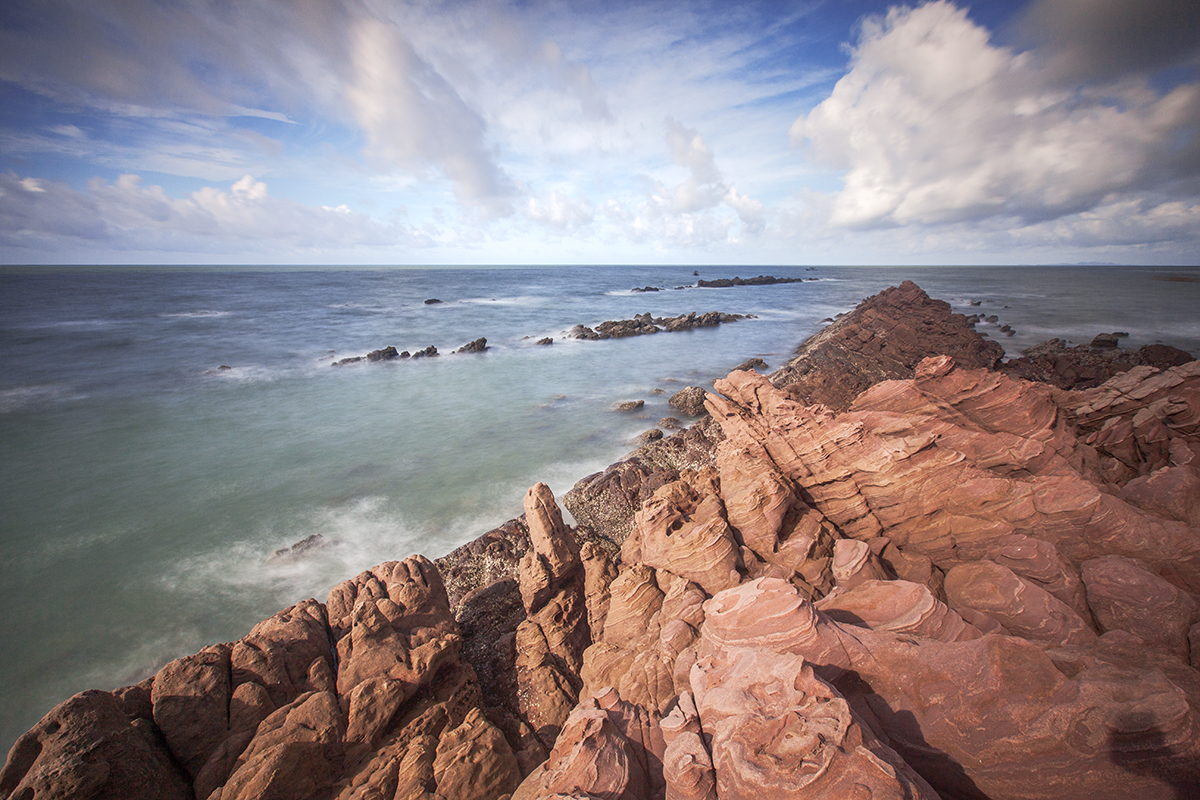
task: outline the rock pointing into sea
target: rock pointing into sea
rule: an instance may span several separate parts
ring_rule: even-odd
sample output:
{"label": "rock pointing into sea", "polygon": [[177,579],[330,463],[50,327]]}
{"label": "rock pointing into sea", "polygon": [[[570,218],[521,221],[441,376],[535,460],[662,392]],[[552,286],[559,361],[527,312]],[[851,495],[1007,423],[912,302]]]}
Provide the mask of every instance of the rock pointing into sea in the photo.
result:
{"label": "rock pointing into sea", "polygon": [[772,377],[736,370],[702,396],[708,415],[686,430],[652,443],[567,494],[578,527],[568,527],[551,489],[538,483],[525,495],[524,514],[433,563],[418,555],[380,565],[265,620],[242,638],[171,662],[141,684],[111,692],[87,691],[58,706],[15,744],[0,775],[0,798],[399,798],[492,800],[862,798],[1034,800],[1161,800],[1200,796],[1200,362],[1131,368],[1090,389],[1065,389],[996,370],[997,351],[946,307],[908,283],[869,300],[803,346],[799,355]]}

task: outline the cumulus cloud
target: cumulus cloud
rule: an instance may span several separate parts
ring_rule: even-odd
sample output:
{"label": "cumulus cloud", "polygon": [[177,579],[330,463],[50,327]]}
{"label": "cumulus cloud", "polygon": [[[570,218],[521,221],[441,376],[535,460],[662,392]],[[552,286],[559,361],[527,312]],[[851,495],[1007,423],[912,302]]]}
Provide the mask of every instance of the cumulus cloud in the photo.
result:
{"label": "cumulus cloud", "polygon": [[623,222],[629,235],[636,241],[651,236],[658,236],[671,243],[689,246],[707,246],[731,239],[733,218],[719,212],[723,208],[732,209],[743,224],[742,231],[756,235],[763,230],[765,210],[762,203],[741,193],[725,180],[712,151],[698,131],[687,127],[671,117],[665,119],[667,145],[675,164],[688,170],[686,179],[670,188],[662,182],[654,182],[644,201],[639,204],[637,213],[630,216],[614,211],[619,205],[610,207],[610,217]]}
{"label": "cumulus cloud", "polygon": [[1028,224],[1084,212],[1118,194],[1166,188],[1181,177],[1178,168],[1194,149],[1200,109],[1200,84],[1183,84],[1162,95],[1140,81],[1100,90],[1084,86],[1070,91],[1051,81],[1035,57],[992,44],[988,31],[972,23],[964,10],[941,0],[916,8],[891,8],[885,17],[866,19],[848,71],[827,99],[792,125],[791,136],[821,165],[844,171],[844,187],[835,200],[831,220],[839,226],[870,227],[1014,218]]}
{"label": "cumulus cloud", "polygon": [[228,190],[206,187],[181,198],[170,197],[157,185],[146,186],[138,175],[124,175],[111,182],[94,179],[83,193],[59,182],[19,177],[11,173],[0,175],[0,240],[16,257],[18,249],[39,248],[51,237],[72,239],[103,250],[156,250],[205,253],[234,253],[263,250],[283,255],[307,250],[368,247],[419,246],[430,244],[429,237],[397,221],[380,222],[344,207],[334,208],[308,206],[271,195],[266,184],[247,175],[233,183]]}

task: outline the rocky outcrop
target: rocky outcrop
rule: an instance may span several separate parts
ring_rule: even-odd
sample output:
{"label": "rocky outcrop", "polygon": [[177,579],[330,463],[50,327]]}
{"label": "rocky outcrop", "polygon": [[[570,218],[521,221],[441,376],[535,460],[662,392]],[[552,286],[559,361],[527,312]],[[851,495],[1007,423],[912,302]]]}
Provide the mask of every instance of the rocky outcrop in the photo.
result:
{"label": "rocky outcrop", "polygon": [[[772,276],[765,276],[761,275],[753,278],[743,279],[739,277],[709,280],[699,279],[696,286],[704,288],[725,288],[741,286],[754,286],[796,283],[804,282],[805,278],[783,278]],[[817,280],[815,277],[807,280]]]}
{"label": "rocky outcrop", "polygon": [[657,488],[678,478],[680,470],[710,464],[717,444],[722,435],[718,427],[703,419],[685,430],[638,447],[627,458],[603,471],[581,479],[563,497],[563,504],[577,521],[619,546],[633,529],[633,514]]}
{"label": "rocky outcrop", "polygon": [[[1200,364],[1133,367],[1094,389],[1064,390],[986,368],[990,350],[958,332],[947,312],[912,286],[862,308],[916,308],[916,323],[852,313],[841,332],[808,348],[809,365],[773,377],[735,370],[703,398],[710,416],[574,487],[563,500],[581,526],[568,528],[548,487],[539,483],[526,494],[523,514],[435,563],[419,556],[380,565],[334,587],[324,604],[308,599],[259,624],[245,637],[169,663],[151,680],[114,692],[86,692],[62,704],[16,743],[0,776],[0,797],[399,798],[495,800],[825,797],[1166,800],[1200,793],[1200,593]],[[909,334],[918,330],[967,354],[964,362],[943,353],[910,363]],[[838,362],[851,365],[855,382],[889,376],[848,399],[820,376]],[[846,340],[881,341],[874,367]]]}
{"label": "rocky outcrop", "polygon": [[0,776],[0,798],[68,797],[101,800],[123,800],[134,797],[150,800],[186,800],[192,796],[188,778],[175,762],[170,751],[152,722],[144,717],[131,717],[113,693],[90,690],[77,695],[56,707],[13,745]]}
{"label": "rocky outcrop", "polygon": [[487,340],[486,338],[481,337],[457,349],[455,353],[482,353],[488,349]]}
{"label": "rocky outcrop", "polygon": [[1100,334],[1090,344],[1070,347],[1061,339],[1053,339],[1025,350],[1021,357],[1010,359],[999,366],[1001,370],[1014,377],[1043,382],[1065,389],[1081,389],[1092,388],[1136,366],[1149,366],[1160,370],[1182,365],[1193,360],[1189,353],[1164,344],[1146,345],[1135,351],[1118,348],[1119,340],[1117,334]]}
{"label": "rocky outcrop", "polygon": [[790,362],[771,376],[775,385],[787,388],[792,398],[806,405],[822,404],[836,411],[844,410],[862,391],[883,380],[910,378],[917,364],[928,355],[949,354],[963,367],[992,369],[1003,355],[1003,348],[997,343],[986,340],[972,329],[963,315],[952,313],[947,303],[931,299],[910,280],[868,299],[804,343]]}
{"label": "rocky outcrop", "polygon": [[[1200,531],[1118,499],[1102,454],[1085,441],[1127,420],[1148,474],[1185,468],[1197,443],[1200,375],[1187,366],[1083,393],[1065,393],[938,357],[917,363],[912,379],[880,382],[841,413],[801,403],[763,377],[741,371],[718,383],[707,404],[723,435],[709,464],[684,471],[643,498],[623,547],[603,632],[584,655],[582,698],[543,769],[525,779],[517,797],[681,797],[844,796],[854,787],[882,797],[1096,798],[1188,796],[1198,790],[1200,678],[1187,661],[1198,618]],[[1170,495],[1173,480],[1141,492]]]}
{"label": "rocky outcrop", "polygon": [[607,321],[600,324],[593,329],[582,324],[574,326],[567,334],[568,338],[591,340],[601,340],[617,338],[624,338],[661,332],[674,332],[706,327],[715,327],[721,324],[754,317],[751,315],[741,315],[711,311],[701,314],[691,312],[671,318],[653,317],[648,313],[637,315],[632,319]]}

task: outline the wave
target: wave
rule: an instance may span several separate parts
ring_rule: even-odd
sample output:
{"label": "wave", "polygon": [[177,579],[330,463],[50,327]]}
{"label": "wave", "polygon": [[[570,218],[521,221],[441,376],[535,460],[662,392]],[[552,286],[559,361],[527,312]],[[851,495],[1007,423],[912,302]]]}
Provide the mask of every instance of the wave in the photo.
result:
{"label": "wave", "polygon": [[0,413],[9,413],[31,407],[43,406],[84,399],[87,395],[81,393],[72,387],[64,384],[44,384],[23,386],[0,390]]}
{"label": "wave", "polygon": [[198,311],[180,312],[165,312],[158,314],[158,317],[163,318],[197,319],[214,318],[229,316],[232,312],[227,311],[209,310],[196,310]]}
{"label": "wave", "polygon": [[546,305],[553,299],[549,297],[533,295],[519,295],[504,297],[481,297],[465,298],[456,302],[467,304],[524,307],[533,307]]}

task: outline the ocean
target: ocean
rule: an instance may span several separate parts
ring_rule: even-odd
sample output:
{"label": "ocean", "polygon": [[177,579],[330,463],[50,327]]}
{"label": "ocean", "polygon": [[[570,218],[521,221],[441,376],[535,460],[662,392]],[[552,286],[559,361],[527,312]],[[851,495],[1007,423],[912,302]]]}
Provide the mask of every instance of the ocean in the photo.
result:
{"label": "ocean", "polygon": [[[579,266],[574,267],[330,269],[192,268],[0,268],[0,603],[5,610],[0,666],[0,746],[3,750],[53,706],[85,688],[110,689],[140,681],[174,658],[245,635],[256,622],[307,596],[323,600],[332,585],[378,563],[420,552],[434,559],[520,513],[522,495],[536,481],[548,482],[557,496],[633,449],[637,436],[673,413],[666,399],[684,385],[706,385],[750,357],[762,357],[773,370],[806,338],[868,296],[908,278],[960,311],[998,317],[977,327],[1002,343],[1009,355],[1054,336],[1085,344],[1098,332],[1128,331],[1127,348],[1160,341],[1200,354],[1200,269],[1176,267],[936,267],[916,268]],[[566,340],[568,329],[647,312],[659,317],[712,310],[756,316],[708,329],[604,341]],[[331,367],[331,363],[390,345],[414,352],[433,344],[441,356]],[[695,271],[704,279],[765,274],[817,280],[766,286],[697,289]],[[326,545],[286,559],[272,554],[318,533]],[[452,352],[481,336],[489,341],[484,354]],[[625,399],[646,401],[634,414],[610,410]]]}

